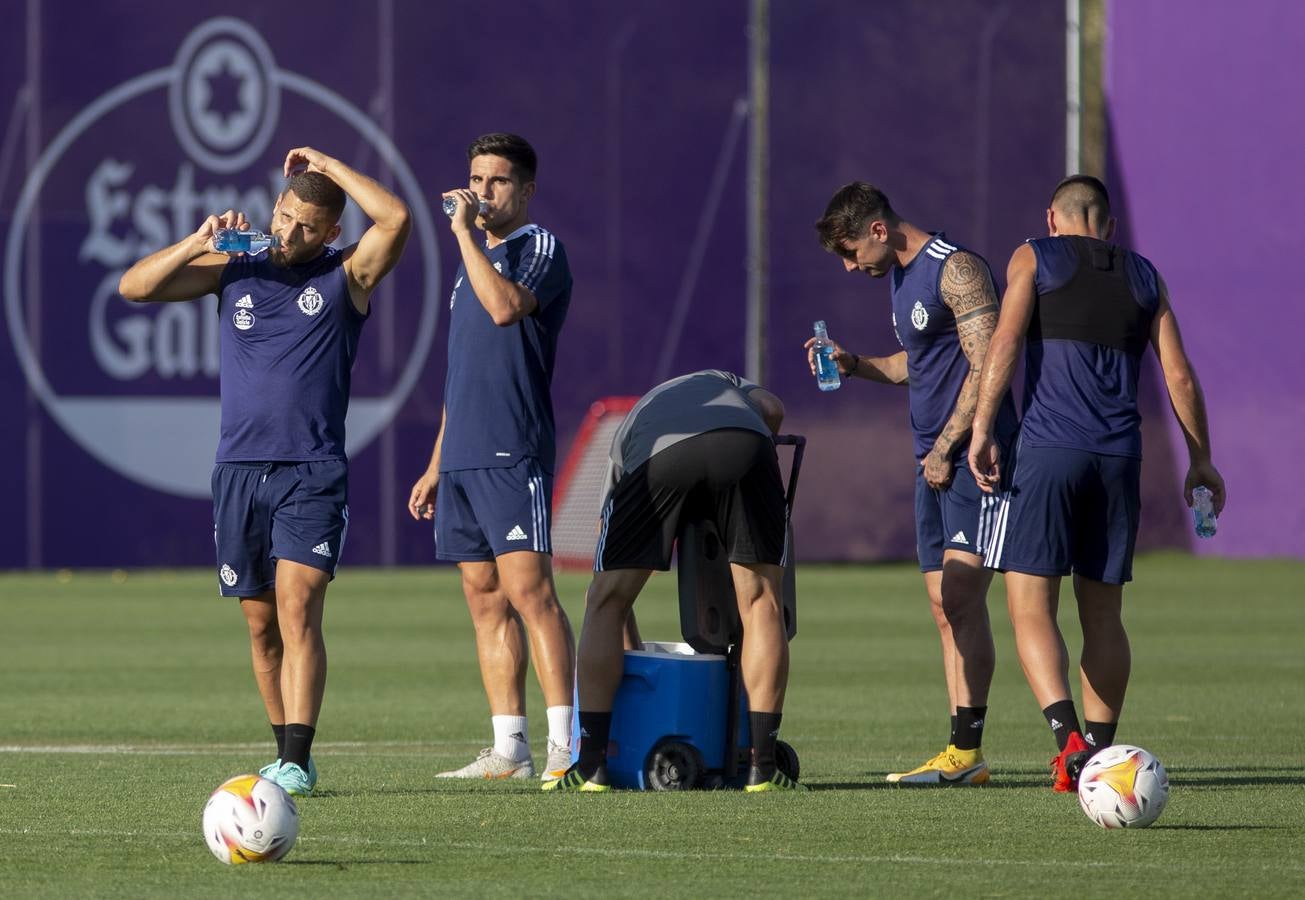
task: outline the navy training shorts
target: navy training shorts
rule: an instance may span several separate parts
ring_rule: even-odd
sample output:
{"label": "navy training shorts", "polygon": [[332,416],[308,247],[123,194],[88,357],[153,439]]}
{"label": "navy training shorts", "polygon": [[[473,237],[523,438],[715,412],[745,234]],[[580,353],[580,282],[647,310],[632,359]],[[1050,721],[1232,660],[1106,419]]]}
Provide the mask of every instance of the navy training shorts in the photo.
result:
{"label": "navy training shorts", "polygon": [[348,523],[348,464],[343,459],[305,462],[220,463],[215,466],[211,480],[214,503],[214,534],[221,596],[250,597],[271,590],[275,584],[275,562],[281,558],[325,571],[333,577],[343,549]]}
{"label": "navy training shorts", "polygon": [[552,552],[550,528],[553,478],[534,457],[524,457],[512,466],[447,471],[440,474],[436,499],[434,531],[437,558],[455,561],[490,561],[501,555],[516,551]]}
{"label": "navy training shorts", "polygon": [[991,568],[1045,576],[1063,576],[1073,572],[1090,579],[1110,584],[1130,582],[1140,514],[1140,458],[1104,455],[1078,449],[1019,446],[1008,478],[1009,489],[1001,495],[995,532],[984,563]]}

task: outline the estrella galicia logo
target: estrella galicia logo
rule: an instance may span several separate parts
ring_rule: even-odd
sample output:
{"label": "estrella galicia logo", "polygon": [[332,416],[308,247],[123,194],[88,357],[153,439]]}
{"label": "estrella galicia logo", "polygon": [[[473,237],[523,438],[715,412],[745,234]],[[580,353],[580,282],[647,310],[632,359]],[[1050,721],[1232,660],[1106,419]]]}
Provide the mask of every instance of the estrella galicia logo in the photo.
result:
{"label": "estrella galicia logo", "polygon": [[297,300],[298,307],[302,313],[308,316],[315,316],[322,311],[324,302],[323,298],[317,290],[313,287],[309,285],[299,296]]}
{"label": "estrella galicia logo", "polygon": [[[286,149],[305,143],[305,135],[281,112],[293,104],[297,122],[312,121],[314,141],[328,152],[357,153],[388,178],[413,213],[414,229],[403,267],[389,277],[395,289],[421,296],[421,304],[376,304],[372,328],[399,335],[394,367],[359,371],[349,408],[346,450],[355,455],[385,428],[416,385],[433,342],[439,313],[439,261],[429,207],[410,167],[383,129],[350,101],[326,85],[279,66],[267,41],[251,24],[225,15],[202,22],[179,40],[171,63],[123,81],[79,108],[43,150],[30,170],[12,213],[0,263],[6,326],[27,384],[54,422],[86,452],[105,466],[148,488],[185,497],[206,498],[220,415],[217,395],[221,341],[257,327],[253,300],[246,295],[221,311],[214,295],[191,303],[127,304],[117,294],[118,279],[133,262],[194,232],[207,214],[241,208],[256,227],[270,225],[273,206],[284,184],[281,167]],[[341,248],[359,239],[368,222],[352,202],[341,219]],[[297,303],[306,317],[321,314],[324,298],[306,290]],[[41,346],[41,333],[60,335],[57,353]],[[150,142],[122,142],[119,134],[149,132]],[[84,218],[63,213],[84,204]],[[60,216],[40,215],[42,209],[59,209]]]}

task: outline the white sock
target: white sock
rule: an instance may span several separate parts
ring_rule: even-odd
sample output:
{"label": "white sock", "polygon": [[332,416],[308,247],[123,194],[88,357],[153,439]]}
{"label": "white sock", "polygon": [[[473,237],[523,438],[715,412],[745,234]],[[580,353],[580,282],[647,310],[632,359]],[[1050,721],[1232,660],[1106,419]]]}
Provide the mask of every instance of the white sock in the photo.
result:
{"label": "white sock", "polygon": [[556,745],[570,747],[573,733],[573,721],[575,708],[571,706],[554,706],[547,708],[547,714],[549,730],[549,741]]}
{"label": "white sock", "polygon": [[523,716],[494,715],[491,717],[494,736],[494,750],[500,755],[517,762],[523,761],[530,758],[527,727],[527,717]]}

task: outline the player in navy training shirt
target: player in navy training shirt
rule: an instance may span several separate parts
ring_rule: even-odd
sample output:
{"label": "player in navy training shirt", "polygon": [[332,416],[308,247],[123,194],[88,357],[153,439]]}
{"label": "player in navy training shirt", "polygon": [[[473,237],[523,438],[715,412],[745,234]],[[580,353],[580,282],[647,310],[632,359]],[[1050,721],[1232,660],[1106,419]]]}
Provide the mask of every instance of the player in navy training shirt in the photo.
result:
{"label": "player in navy training shirt", "polygon": [[[915,495],[917,551],[934,619],[940,634],[951,716],[951,732],[947,748],[911,771],[888,774],[887,781],[904,784],[982,784],[990,779],[981,744],[995,654],[985,600],[991,577],[982,562],[989,508],[965,464],[964,451],[977,396],[977,375],[998,317],[997,298],[986,261],[939,234],[930,234],[898,217],[884,193],[868,183],[854,182],[836,192],[817,226],[824,248],[842,257],[847,272],[859,271],[877,278],[891,275],[893,324],[903,350],[889,357],[861,357],[835,344],[835,360],[842,375],[907,386],[916,462]],[[1007,401],[998,419],[999,436],[1013,437],[1016,423],[1013,406]],[[807,341],[809,359],[814,372],[813,341]]]}
{"label": "player in navy training shirt", "polygon": [[[1123,586],[1130,579],[1140,511],[1141,436],[1137,394],[1139,372],[1148,342],[1154,349],[1190,456],[1183,492],[1189,506],[1195,486],[1209,486],[1217,513],[1225,503],[1224,481],[1212,462],[1204,398],[1182,341],[1164,282],[1148,259],[1109,242],[1115,227],[1105,186],[1096,178],[1078,175],[1063,180],[1055,191],[1046,217],[1050,237],[1024,243],[1011,258],[1001,314],[983,370],[968,462],[978,483],[986,493],[1004,487],[986,564],[1005,573],[1009,609],[1023,670],[1057,741],[1059,754],[1052,760],[1055,790],[1075,791],[1079,772],[1091,753],[1113,742],[1129,678],[1132,655],[1121,617]],[[1067,650],[1056,620],[1061,577],[1072,574],[1083,638],[1080,672],[1086,728],[1080,726],[1069,683]],[[1017,448],[1012,458],[992,440],[993,413],[1007,395],[1021,343],[1027,340],[1024,410]]]}
{"label": "player in navy training shirt", "polygon": [[[437,557],[457,562],[475,630],[480,668],[491,711],[494,742],[466,767],[442,773],[438,777],[496,778],[533,776],[525,708],[525,672],[531,653],[547,707],[549,734],[543,780],[560,778],[570,764],[574,638],[553,583],[549,534],[555,443],[550,389],[558,338],[570,302],[571,278],[564,248],[552,233],[529,222],[528,203],[535,191],[536,154],[527,141],[512,134],[488,134],[477,139],[468,148],[469,186],[445,193],[459,204],[450,222],[462,256],[450,302],[448,365],[442,421],[427,470],[412,487],[408,506],[414,518],[434,519]],[[484,243],[477,238],[476,227],[485,231]],[[486,213],[478,215],[479,202],[487,203]]]}
{"label": "player in navy training shirt", "polygon": [[[208,217],[193,235],[136,263],[121,277],[120,294],[132,301],[184,301],[217,292],[221,322],[221,432],[213,478],[215,535],[220,594],[238,598],[250,633],[255,679],[277,740],[278,759],[259,771],[293,794],[310,794],[318,777],[310,752],[324,692],[327,662],[321,627],[326,589],[338,565],[348,521],[348,490],[344,432],[352,366],[374,288],[398,262],[411,227],[408,208],[375,181],[310,147],[291,149],[283,162],[288,183],[275,204],[270,231],[280,238],[280,247],[259,254],[231,256],[214,252],[213,235],[219,228],[248,228],[244,213],[232,210]],[[358,242],[340,251],[328,246],[337,236],[347,194],[373,222]]]}

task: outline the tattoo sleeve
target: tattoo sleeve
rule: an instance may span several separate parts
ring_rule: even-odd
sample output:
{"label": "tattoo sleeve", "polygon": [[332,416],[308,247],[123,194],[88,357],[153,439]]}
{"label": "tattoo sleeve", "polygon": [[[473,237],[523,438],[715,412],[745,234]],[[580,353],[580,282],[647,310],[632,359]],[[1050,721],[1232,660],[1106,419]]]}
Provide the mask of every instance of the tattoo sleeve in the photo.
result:
{"label": "tattoo sleeve", "polygon": [[958,340],[971,368],[957,397],[953,411],[935,443],[935,449],[942,455],[948,455],[969,434],[977,406],[980,375],[985,355],[998,319],[997,296],[986,264],[978,256],[962,251],[951,255],[943,266],[940,288],[941,299],[955,317]]}

